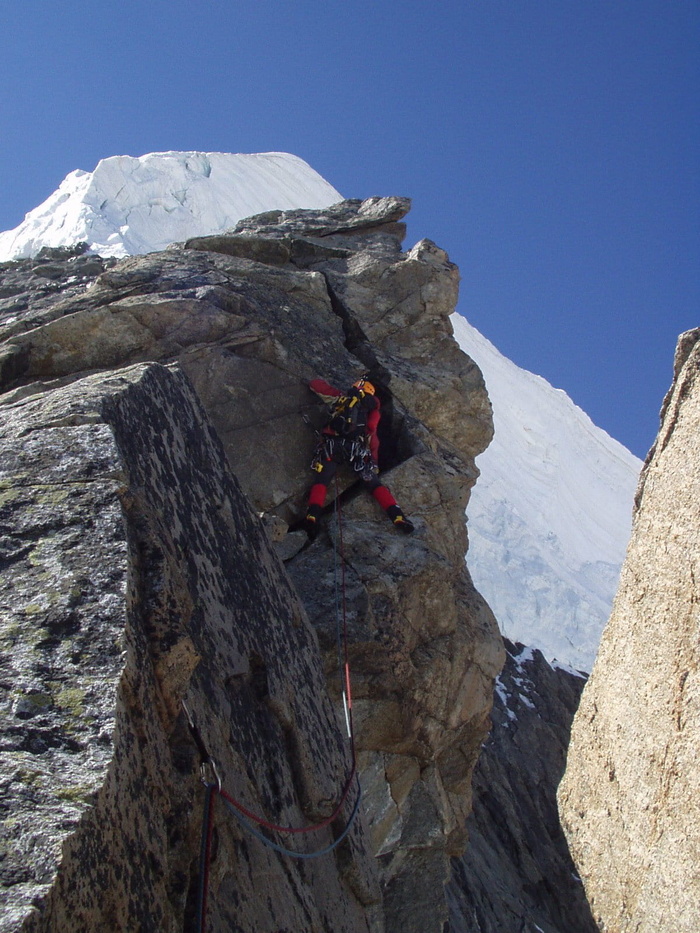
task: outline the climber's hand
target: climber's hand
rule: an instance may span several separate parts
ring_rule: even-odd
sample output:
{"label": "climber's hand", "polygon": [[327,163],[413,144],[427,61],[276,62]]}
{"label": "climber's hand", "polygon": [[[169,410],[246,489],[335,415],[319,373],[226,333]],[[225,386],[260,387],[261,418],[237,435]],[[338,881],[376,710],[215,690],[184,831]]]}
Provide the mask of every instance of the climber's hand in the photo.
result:
{"label": "climber's hand", "polygon": [[379,475],[379,469],[377,464],[370,460],[365,462],[363,466],[362,474],[362,478],[366,480],[371,480],[375,478]]}

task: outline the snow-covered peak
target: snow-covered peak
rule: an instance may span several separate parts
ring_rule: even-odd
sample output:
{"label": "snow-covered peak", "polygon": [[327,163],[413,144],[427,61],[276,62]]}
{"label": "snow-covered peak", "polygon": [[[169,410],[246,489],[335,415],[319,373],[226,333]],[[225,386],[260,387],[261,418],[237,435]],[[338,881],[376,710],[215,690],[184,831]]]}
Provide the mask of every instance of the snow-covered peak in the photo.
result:
{"label": "snow-covered peak", "polygon": [[494,412],[495,437],[491,445],[476,461],[482,473],[473,491],[468,510],[470,548],[468,562],[475,583],[492,608],[506,637],[539,648],[547,657],[589,672],[611,607],[631,528],[633,500],[642,462],[595,424],[565,393],[507,359],[460,314],[451,317],[458,344],[482,369]]}
{"label": "snow-covered peak", "polygon": [[20,226],[0,234],[0,261],[34,256],[44,246],[67,246],[86,240],[93,251],[105,256],[121,257],[163,249],[172,243],[194,236],[218,233],[232,227],[242,218],[274,209],[323,208],[342,200],[342,195],[301,159],[288,153],[241,154],[190,152],[162,152],[137,157],[116,156],[102,160],[93,172],[78,170],[69,174],[56,191],[42,204],[27,214]]}

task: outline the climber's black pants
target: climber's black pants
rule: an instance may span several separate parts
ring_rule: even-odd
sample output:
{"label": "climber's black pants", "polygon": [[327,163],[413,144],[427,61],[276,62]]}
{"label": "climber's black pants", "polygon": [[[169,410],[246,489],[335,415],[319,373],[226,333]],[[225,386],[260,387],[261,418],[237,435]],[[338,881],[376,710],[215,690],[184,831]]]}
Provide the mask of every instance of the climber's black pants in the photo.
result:
{"label": "climber's black pants", "polygon": [[[353,464],[350,458],[350,444],[342,439],[333,438],[331,444],[325,443],[323,451],[316,462],[320,465],[315,482],[310,491],[308,503],[308,513],[319,515],[324,504],[328,487],[337,473],[338,466],[343,463]],[[371,470],[366,467],[356,473],[363,482],[367,490],[386,512],[391,507],[397,508],[396,500],[388,489]]]}

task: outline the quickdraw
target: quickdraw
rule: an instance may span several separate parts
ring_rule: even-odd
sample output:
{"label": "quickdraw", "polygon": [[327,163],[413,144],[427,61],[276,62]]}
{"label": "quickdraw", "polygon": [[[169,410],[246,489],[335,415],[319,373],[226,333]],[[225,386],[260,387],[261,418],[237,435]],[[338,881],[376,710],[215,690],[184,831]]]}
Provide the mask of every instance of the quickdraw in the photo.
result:
{"label": "quickdraw", "polygon": [[362,435],[353,439],[330,435],[322,435],[315,451],[311,465],[311,469],[317,472],[321,472],[324,462],[347,459],[355,472],[362,472],[371,461],[371,456],[368,436]]}

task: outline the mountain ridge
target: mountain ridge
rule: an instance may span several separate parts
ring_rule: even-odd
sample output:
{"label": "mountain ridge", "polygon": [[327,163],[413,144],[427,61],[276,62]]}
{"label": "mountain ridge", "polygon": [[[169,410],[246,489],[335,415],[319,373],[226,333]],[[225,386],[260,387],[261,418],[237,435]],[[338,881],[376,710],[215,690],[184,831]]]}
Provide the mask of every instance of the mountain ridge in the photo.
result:
{"label": "mountain ridge", "polygon": [[492,606],[504,634],[510,639],[539,648],[550,659],[589,672],[613,601],[631,527],[633,502],[642,462],[600,428],[563,390],[552,387],[544,378],[524,370],[503,355],[459,313],[450,318],[460,347],[476,361],[484,374],[494,413],[494,439],[477,461],[481,474],[470,502],[468,516],[470,539],[470,569],[476,583]]}
{"label": "mountain ridge", "polygon": [[[464,511],[477,474],[473,460],[492,438],[491,414],[481,372],[453,341],[450,323],[459,272],[440,248],[425,240],[404,254],[400,244],[407,198],[338,203],[331,209],[256,217],[248,230],[148,255],[98,261],[73,249],[1,266],[0,279],[16,306],[0,316],[1,354],[14,363],[0,372],[1,590],[9,610],[1,619],[4,800],[9,808],[0,929],[28,933],[91,933],[95,930],[154,933],[192,928],[203,877],[199,857],[205,790],[183,700],[229,795],[270,825],[317,829],[287,845],[318,860],[290,861],[217,808],[207,900],[211,929],[425,933],[444,929],[449,858],[464,850],[471,773],[489,726],[494,680],[504,661],[502,642],[494,617],[468,576]],[[384,481],[410,512],[415,532],[403,536],[350,470],[341,470],[313,542],[298,528],[315,474],[309,468],[327,411],[308,386],[318,373],[346,388],[367,368],[382,402]],[[362,803],[353,790],[329,816],[355,762],[362,781]],[[340,629],[347,648],[338,664]]]}
{"label": "mountain ridge", "polygon": [[[509,638],[539,648],[551,660],[590,672],[612,601],[630,530],[633,499],[641,462],[599,428],[563,392],[508,360],[459,313],[450,317],[458,344],[478,363],[488,381],[496,428],[495,440],[478,461],[482,475],[471,501],[468,518],[472,543],[471,570]],[[300,158],[284,153],[235,154],[167,151],[139,157],[117,156],[101,161],[94,173],[73,172],[49,199],[29,214],[23,225],[0,234],[0,258],[14,252],[28,253],[87,240],[93,250],[109,257],[156,251],[174,243],[220,234],[240,222],[244,215],[309,207],[326,208],[343,197]],[[373,202],[386,204],[386,199],[367,199],[360,222],[369,221]],[[271,219],[264,216],[261,229],[269,232]],[[283,217],[283,228],[290,233],[290,217]]]}

